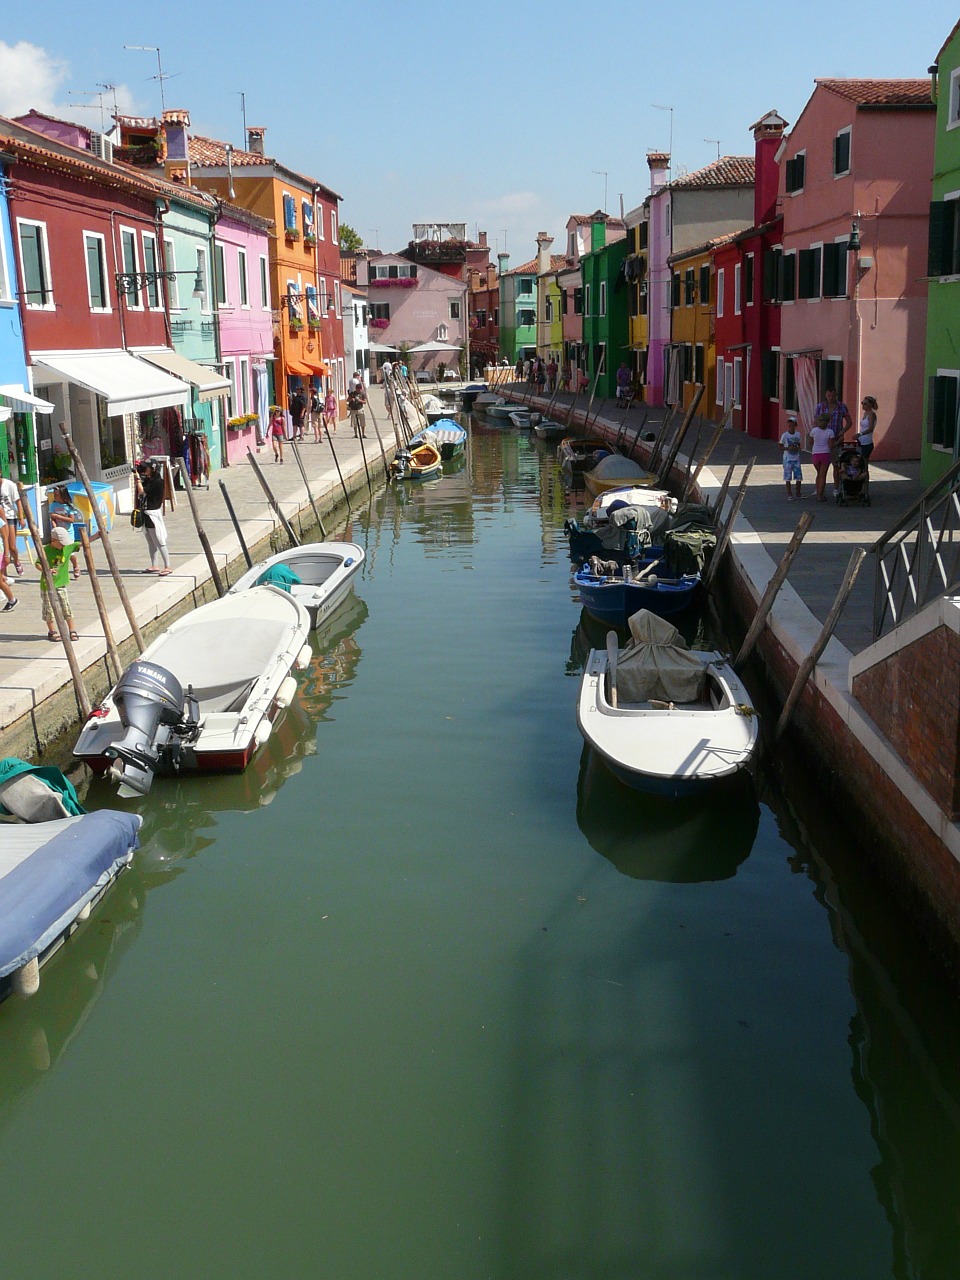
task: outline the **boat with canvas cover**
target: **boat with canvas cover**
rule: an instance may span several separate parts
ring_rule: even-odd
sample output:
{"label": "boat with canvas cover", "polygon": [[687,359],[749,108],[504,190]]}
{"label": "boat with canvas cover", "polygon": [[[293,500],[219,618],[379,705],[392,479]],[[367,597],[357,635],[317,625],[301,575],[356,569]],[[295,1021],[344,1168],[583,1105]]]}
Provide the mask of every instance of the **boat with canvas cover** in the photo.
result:
{"label": "boat with canvas cover", "polygon": [[274,723],[293,699],[297,685],[291,671],[309,666],[311,653],[307,640],[311,625],[309,612],[289,593],[273,585],[262,585],[212,601],[178,619],[131,664],[101,704],[90,713],[72,750],[97,773],[109,772],[123,796],[147,794],[156,774],[176,774],[182,771],[225,772],[243,770],[270,735]]}
{"label": "boat with canvas cover", "polygon": [[[104,810],[88,814],[78,804],[72,787],[57,769],[34,770],[23,761],[13,760],[21,768],[5,771],[0,793],[3,812],[21,820],[0,822],[0,1000],[13,992],[31,996],[39,988],[40,968],[84,921],[132,859],[142,820],[137,814]],[[65,786],[56,786],[47,775],[58,774]]]}
{"label": "boat with canvas cover", "polygon": [[463,453],[467,437],[467,431],[452,418],[443,417],[411,438],[410,447],[416,447],[423,443],[430,443],[439,448],[441,457],[446,462]]}
{"label": "boat with canvas cover", "polygon": [[309,613],[312,628],[316,629],[326,621],[345,599],[362,567],[365,557],[364,549],[355,543],[330,541],[306,544],[289,548],[261,562],[246,572],[231,588],[231,594],[247,590],[267,582],[288,591]]}
{"label": "boat with canvas cover", "polygon": [[722,653],[690,650],[674,626],[646,610],[629,619],[632,640],[620,654],[615,632],[608,633],[606,649],[591,649],[580,684],[576,721],[583,737],[615,776],[635,790],[676,797],[695,794],[745,770],[755,755],[759,737],[759,720],[745,688]]}
{"label": "boat with canvas cover", "polygon": [[596,466],[585,474],[584,482],[588,490],[595,496],[612,489],[627,487],[651,488],[659,483],[657,475],[644,469],[640,464],[619,454],[613,454],[599,461]]}
{"label": "boat with canvas cover", "polygon": [[579,592],[581,604],[594,619],[617,627],[626,627],[630,617],[644,609],[664,618],[681,612],[693,604],[701,581],[699,573],[676,578],[658,575],[656,571],[661,564],[661,557],[642,559],[635,565],[617,566],[617,572],[595,572],[596,557],[591,564],[584,564],[573,576]]}

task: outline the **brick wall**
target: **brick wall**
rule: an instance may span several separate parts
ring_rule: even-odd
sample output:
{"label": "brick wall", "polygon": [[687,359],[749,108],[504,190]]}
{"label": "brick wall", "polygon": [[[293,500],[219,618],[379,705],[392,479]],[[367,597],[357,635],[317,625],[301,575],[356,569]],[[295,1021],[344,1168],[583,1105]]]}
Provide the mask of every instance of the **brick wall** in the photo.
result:
{"label": "brick wall", "polygon": [[854,678],[853,693],[918,780],[952,821],[960,814],[960,780],[958,776],[958,745],[960,741],[960,636],[942,625]]}

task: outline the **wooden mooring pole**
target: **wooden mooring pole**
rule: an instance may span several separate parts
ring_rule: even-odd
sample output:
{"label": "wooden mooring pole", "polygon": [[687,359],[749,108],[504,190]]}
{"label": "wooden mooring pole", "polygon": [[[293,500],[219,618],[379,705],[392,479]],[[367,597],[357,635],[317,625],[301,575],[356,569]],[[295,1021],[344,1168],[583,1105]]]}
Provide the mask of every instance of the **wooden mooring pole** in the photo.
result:
{"label": "wooden mooring pole", "polygon": [[300,540],[289,521],[283,514],[257,460],[248,447],[247,455],[270,506],[290,540],[291,546],[300,546]]}
{"label": "wooden mooring pole", "polygon": [[122,673],[121,662],[112,631],[106,606],[93,557],[92,548],[86,525],[81,526],[80,539],[90,583],[105,639],[109,659],[108,666],[108,677],[111,663],[114,670],[114,679],[118,681]]}
{"label": "wooden mooring pole", "polygon": [[185,459],[181,457],[178,461],[181,477],[191,511],[197,533],[219,598],[225,596],[225,590],[211,545],[203,527],[193,491],[192,483]]}
{"label": "wooden mooring pole", "polygon": [[693,473],[689,475],[681,497],[681,501],[686,501],[689,492],[696,489],[700,475],[720,440],[724,430],[724,425],[722,421],[717,427]]}
{"label": "wooden mooring pole", "polygon": [[253,567],[253,562],[245,542],[239,522],[225,484],[221,478],[218,483],[241,549],[248,569]]}
{"label": "wooden mooring pole", "polygon": [[667,454],[666,459],[658,474],[661,487],[668,481],[674,464],[705,390],[704,385],[697,385],[692,398],[676,435]]}
{"label": "wooden mooring pole", "polygon": [[703,578],[704,586],[708,588],[716,574],[720,562],[732,535],[734,525],[745,497],[750,475],[757,457],[753,457],[747,464],[740,482],[730,515],[717,542]]}
{"label": "wooden mooring pole", "polygon": [[851,555],[841,586],[814,646],[801,663],[777,723],[773,737],[774,745],[780,740],[792,716],[806,684],[831,637],[855,583],[857,575],[866,554],[864,548],[855,548]]}
{"label": "wooden mooring pole", "polygon": [[[139,653],[143,653],[146,646],[139,628],[136,615],[126,590],[112,547],[111,539],[102,519],[98,519],[99,535],[115,586],[128,620]],[[98,513],[98,504],[83,462],[70,435],[62,423],[60,429],[72,461],[74,469],[83,486],[92,511]]]}
{"label": "wooden mooring pole", "polygon": [[735,446],[733,455],[713,508],[714,519],[715,525],[721,518],[722,510],[735,467],[739,458],[740,446]]}
{"label": "wooden mooring pole", "polygon": [[322,539],[327,537],[323,522],[313,496],[311,488],[297,445],[296,441],[292,441],[291,446],[294,457],[300,471],[308,498],[311,507],[321,534]]}
{"label": "wooden mooring pole", "polygon": [[741,672],[752,652],[761,634],[781,588],[787,577],[789,570],[807,532],[813,521],[813,513],[805,512],[801,518],[778,566],[768,583],[733,665],[737,673]]}

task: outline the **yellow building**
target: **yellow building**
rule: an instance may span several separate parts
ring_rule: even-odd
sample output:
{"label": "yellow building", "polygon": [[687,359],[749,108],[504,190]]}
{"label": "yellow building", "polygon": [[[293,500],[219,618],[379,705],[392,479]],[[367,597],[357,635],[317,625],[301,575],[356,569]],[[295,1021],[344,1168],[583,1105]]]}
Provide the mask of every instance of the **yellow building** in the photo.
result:
{"label": "yellow building", "polygon": [[719,419],[721,415],[716,402],[716,352],[714,326],[714,279],[712,253],[715,241],[676,253],[668,258],[671,288],[671,340],[667,351],[665,403],[685,409],[689,406],[698,384],[706,387],[698,409],[700,415]]}
{"label": "yellow building", "polygon": [[649,210],[648,201],[626,215],[627,255],[624,266],[628,290],[628,344],[630,365],[634,375],[634,383],[643,399],[646,380],[646,367],[649,338],[648,309],[648,284],[649,262],[648,254]]}

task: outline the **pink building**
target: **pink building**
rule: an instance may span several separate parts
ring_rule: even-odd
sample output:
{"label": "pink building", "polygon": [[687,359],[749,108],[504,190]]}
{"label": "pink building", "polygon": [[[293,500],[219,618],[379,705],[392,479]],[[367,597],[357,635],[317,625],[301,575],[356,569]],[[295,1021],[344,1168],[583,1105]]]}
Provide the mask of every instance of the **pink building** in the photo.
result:
{"label": "pink building", "polygon": [[[245,461],[247,449],[266,437],[270,380],[268,365],[274,358],[269,265],[269,235],[274,229],[273,223],[236,206],[225,204],[215,230],[216,282],[219,292],[217,312],[223,370],[231,385],[226,436],[226,463],[231,465]],[[238,428],[229,424],[236,419],[255,413],[258,420]]]}
{"label": "pink building", "polygon": [[783,215],[783,254],[781,280],[781,410],[802,409],[797,399],[797,375],[813,367],[818,395],[833,386],[857,422],[862,395],[872,394],[879,403],[875,459],[915,458],[920,456],[926,312],[927,232],[933,162],[935,111],[928,79],[852,80],[821,79],[786,141],[780,164],[780,198]]}
{"label": "pink building", "polygon": [[396,254],[374,254],[357,259],[357,286],[367,291],[370,341],[390,346],[411,348],[428,343],[442,345],[453,349],[410,354],[411,373],[436,369],[438,364],[456,368],[466,335],[468,286],[458,278],[445,274]]}

